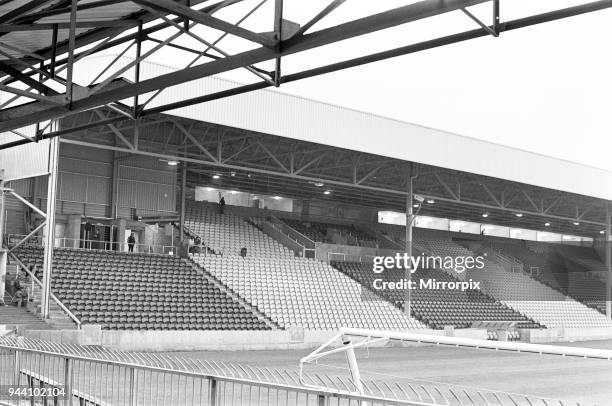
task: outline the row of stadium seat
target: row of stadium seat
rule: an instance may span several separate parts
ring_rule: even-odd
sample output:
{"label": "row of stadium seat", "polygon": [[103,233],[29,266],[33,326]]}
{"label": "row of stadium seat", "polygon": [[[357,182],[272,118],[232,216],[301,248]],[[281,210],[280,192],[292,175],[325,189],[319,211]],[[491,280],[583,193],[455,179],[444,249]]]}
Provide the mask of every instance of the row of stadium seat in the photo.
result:
{"label": "row of stadium seat", "polygon": [[347,245],[367,247],[377,247],[378,243],[376,238],[368,233],[358,229],[352,225],[347,225],[308,221],[302,221],[294,219],[282,219],[289,226],[315,242],[334,243],[328,236],[328,229],[336,230],[345,239]]}
{"label": "row of stadium seat", "polygon": [[187,205],[186,216],[186,225],[191,231],[200,236],[205,244],[216,252],[226,255],[238,255],[242,248],[246,248],[248,256],[277,257],[293,257],[294,253],[275,240],[268,237],[262,232],[249,224],[240,217],[230,213],[220,214],[215,207],[209,203],[201,202],[191,202]]}
{"label": "row of stadium seat", "polygon": [[[84,323],[96,323],[107,329],[216,330],[253,330],[270,329],[267,324],[197,272],[189,262],[167,255],[122,253],[68,249],[56,249],[54,256],[54,275],[52,279],[52,292]],[[26,265],[35,265],[42,269],[42,249],[35,247],[24,247],[17,250],[17,254]]]}
{"label": "row of stadium seat", "polygon": [[313,330],[328,330],[348,327],[393,330],[416,329],[427,328],[422,323],[405,315],[391,304],[372,295],[357,283],[327,264],[316,260],[293,258],[266,262],[254,260],[249,258],[208,256],[195,254],[194,259],[201,265],[282,327],[298,326]]}
{"label": "row of stadium seat", "polygon": [[[520,328],[538,328],[539,326],[518,313],[496,302],[492,299],[478,291],[470,291],[415,289],[412,293],[412,312],[415,317],[433,328],[438,329],[450,325],[460,328],[467,328],[477,321],[517,321]],[[356,262],[333,262],[335,267],[362,284],[366,288],[372,290],[385,299],[403,309],[404,301],[404,290],[387,289],[379,290],[374,289],[374,281],[381,278],[386,281],[393,282],[401,280],[404,276],[404,271],[399,269],[386,269],[383,274],[375,274],[372,270],[372,264]],[[422,279],[435,279],[440,282],[458,281],[454,278],[441,270],[425,270],[419,269],[412,276],[415,281]]]}
{"label": "row of stadium seat", "polygon": [[[444,269],[450,274],[462,279],[471,278],[481,282],[481,289],[489,296],[542,326],[553,328],[571,328],[612,327],[612,322],[605,317],[600,312],[574,300],[563,293],[539,282],[522,272],[509,272],[489,258],[484,260],[485,266],[482,270],[474,269],[458,274],[451,269]],[[447,232],[444,238],[441,232],[417,229],[415,243],[433,255],[449,256],[474,256],[475,253],[452,241]],[[556,249],[552,244],[539,244],[539,252],[549,255]],[[401,241],[401,235],[402,227],[386,227],[385,230]],[[569,248],[578,252],[586,252],[585,247],[564,246],[563,249]]]}

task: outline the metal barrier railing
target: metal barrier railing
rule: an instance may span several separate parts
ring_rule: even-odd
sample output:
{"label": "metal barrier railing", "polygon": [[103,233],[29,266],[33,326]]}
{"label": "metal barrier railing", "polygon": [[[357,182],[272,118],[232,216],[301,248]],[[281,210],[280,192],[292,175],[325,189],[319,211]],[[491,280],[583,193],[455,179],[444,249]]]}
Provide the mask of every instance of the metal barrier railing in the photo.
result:
{"label": "metal barrier railing", "polygon": [[[35,284],[42,290],[42,283],[21,261],[15,254],[11,253],[10,254],[12,258],[26,274],[30,277],[31,283],[31,287],[28,291],[28,301],[30,301],[30,297],[33,293]],[[52,293],[50,293],[50,298],[76,325],[80,330],[81,324],[80,320]]]}
{"label": "metal barrier railing", "polygon": [[[90,250],[113,251],[118,251],[129,252],[129,243],[85,239],[78,239],[63,237],[56,237],[54,246],[57,248],[69,248]],[[133,244],[133,252],[147,253],[166,254],[172,255],[177,252],[175,246],[170,245]],[[25,246],[42,246],[44,243],[44,238],[40,236],[31,236],[26,242],[20,243],[26,235],[9,234],[8,239],[9,247],[16,248],[17,244]]]}
{"label": "metal barrier railing", "polygon": [[343,253],[338,253],[328,252],[327,254],[328,258],[328,262],[334,261],[349,262],[356,262],[373,263],[375,256],[373,255],[354,255]]}
{"label": "metal barrier railing", "polygon": [[[310,388],[256,368],[216,363],[150,354],[112,352],[104,349],[62,345],[20,338],[1,337],[0,344],[0,403],[8,401],[15,405],[25,400],[32,404],[47,404],[61,401],[65,405],[72,405],[76,402],[81,405],[227,405],[281,405],[285,406],[334,405],[342,406],[381,405],[427,406],[432,403],[426,403],[357,394],[344,390]],[[23,389],[24,397],[10,399],[9,389]],[[40,388],[46,388],[50,396],[46,398],[28,395],[41,394]]]}
{"label": "metal barrier railing", "polygon": [[[62,237],[55,238],[55,247],[60,248],[70,248],[90,250],[115,251],[130,252],[130,244],[122,242],[114,242],[94,240],[77,239]],[[176,247],[171,245],[160,245],[138,244],[133,244],[132,252],[163,254],[173,255],[176,251]]]}

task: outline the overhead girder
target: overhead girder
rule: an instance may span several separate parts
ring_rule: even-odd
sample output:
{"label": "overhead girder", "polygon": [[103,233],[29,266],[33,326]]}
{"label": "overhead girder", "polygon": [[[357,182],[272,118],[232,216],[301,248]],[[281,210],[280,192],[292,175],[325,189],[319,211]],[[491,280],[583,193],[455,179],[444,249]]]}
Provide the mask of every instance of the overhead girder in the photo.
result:
{"label": "overhead girder", "polygon": [[[163,0],[139,0],[151,7],[195,21],[265,45],[259,48],[249,50],[146,80],[128,84],[116,89],[104,89],[94,94],[84,94],[74,98],[71,103],[58,106],[50,106],[37,102],[0,111],[0,131],[5,131],[54,118],[61,117],[116,101],[132,97],[230,70],[251,66],[257,63],[279,58],[410,22],[457,10],[464,10],[468,7],[492,0],[425,0],[309,33],[298,30],[278,45],[272,37],[269,41],[265,35],[242,29],[210,16],[206,12]],[[479,37],[491,33],[482,27],[474,30],[351,60],[279,78],[273,84],[269,80],[179,103],[185,105],[207,101],[207,97],[220,98],[294,80],[409,53]],[[612,7],[612,0],[603,0],[507,22],[495,22],[492,26],[496,33]],[[175,104],[142,111],[141,114],[151,114],[167,108],[176,108]],[[146,12],[139,17],[153,19],[152,14]],[[67,51],[65,47],[57,52]],[[166,27],[176,23],[166,23]]]}

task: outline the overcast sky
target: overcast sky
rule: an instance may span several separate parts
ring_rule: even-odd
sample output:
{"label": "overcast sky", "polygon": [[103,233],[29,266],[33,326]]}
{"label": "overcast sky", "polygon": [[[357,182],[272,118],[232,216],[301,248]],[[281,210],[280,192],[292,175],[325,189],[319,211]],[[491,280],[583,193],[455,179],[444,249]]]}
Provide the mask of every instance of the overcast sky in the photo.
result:
{"label": "overcast sky", "polygon": [[[612,9],[501,34],[499,38],[489,37],[397,58],[294,83],[283,85],[281,91],[490,141],[611,170],[612,132]],[[284,74],[321,64],[328,63],[476,27],[475,23],[458,11],[444,16],[344,42],[335,46],[288,58],[284,65]],[[502,21],[586,2],[559,0],[502,0]],[[404,1],[366,2],[359,0],[349,0],[332,14],[327,26],[372,12],[408,3]],[[303,23],[328,2],[287,0],[285,8],[286,18]],[[266,5],[244,23],[246,27],[260,29],[266,18]],[[151,59],[180,66],[183,56],[161,53]],[[490,3],[472,10],[485,21],[490,23]],[[246,9],[233,8],[221,16],[230,19],[238,19]],[[251,82],[249,73],[233,73],[224,76]],[[219,44],[230,50],[239,46],[230,40]]]}

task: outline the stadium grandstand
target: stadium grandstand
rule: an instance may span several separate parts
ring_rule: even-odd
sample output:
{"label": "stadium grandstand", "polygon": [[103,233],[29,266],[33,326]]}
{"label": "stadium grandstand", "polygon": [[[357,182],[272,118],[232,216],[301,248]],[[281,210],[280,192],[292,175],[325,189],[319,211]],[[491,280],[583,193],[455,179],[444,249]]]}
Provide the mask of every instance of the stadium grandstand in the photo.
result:
{"label": "stadium grandstand", "polygon": [[[283,18],[283,0],[269,1],[273,31],[244,28],[240,23],[267,2],[249,2],[248,13],[236,24],[216,16],[240,1],[5,1],[0,4],[0,282],[0,405],[35,404],[71,404],[266,405],[612,405],[612,254],[611,250],[612,184],[609,171],[267,89],[297,80],[406,54],[610,8],[611,1],[599,1],[501,22],[498,1],[425,0],[374,13],[327,28],[312,29],[345,2],[334,0],[300,24]],[[281,58],[447,13],[463,14],[473,26],[467,31],[300,72],[281,75]],[[162,47],[197,58],[180,70],[146,59]],[[214,75],[240,68],[263,81],[247,84]],[[226,36],[251,44],[240,52],[226,53],[217,43]],[[491,7],[493,22],[484,22],[473,13],[482,6]],[[400,265],[401,258],[422,258],[420,265]],[[216,41],[196,29],[204,27],[222,36]],[[199,47],[177,41],[186,36]]]}

